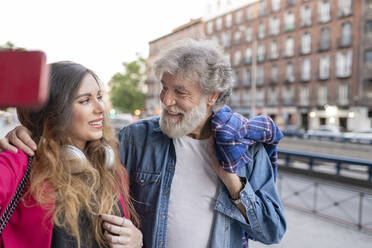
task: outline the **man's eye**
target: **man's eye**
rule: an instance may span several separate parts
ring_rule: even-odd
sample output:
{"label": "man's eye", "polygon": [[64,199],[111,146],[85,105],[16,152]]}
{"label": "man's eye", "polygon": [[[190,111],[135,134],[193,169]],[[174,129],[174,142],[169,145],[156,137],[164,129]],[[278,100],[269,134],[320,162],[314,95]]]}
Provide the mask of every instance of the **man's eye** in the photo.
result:
{"label": "man's eye", "polygon": [[181,91],[177,90],[176,89],[176,93],[180,95],[184,95],[185,93]]}
{"label": "man's eye", "polygon": [[100,95],[96,97],[98,98],[97,99],[101,101],[103,98],[103,97],[104,96]]}

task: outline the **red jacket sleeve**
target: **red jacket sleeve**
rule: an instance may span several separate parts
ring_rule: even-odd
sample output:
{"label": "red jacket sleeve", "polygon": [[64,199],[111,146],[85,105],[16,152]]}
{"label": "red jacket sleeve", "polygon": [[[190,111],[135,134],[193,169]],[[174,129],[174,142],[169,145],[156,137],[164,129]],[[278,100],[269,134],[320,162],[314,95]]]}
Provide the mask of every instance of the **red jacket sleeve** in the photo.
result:
{"label": "red jacket sleeve", "polygon": [[19,149],[17,154],[12,153],[8,151],[0,152],[0,214],[2,214],[9,203],[13,197],[16,190],[26,171],[27,167],[28,158],[26,154]]}

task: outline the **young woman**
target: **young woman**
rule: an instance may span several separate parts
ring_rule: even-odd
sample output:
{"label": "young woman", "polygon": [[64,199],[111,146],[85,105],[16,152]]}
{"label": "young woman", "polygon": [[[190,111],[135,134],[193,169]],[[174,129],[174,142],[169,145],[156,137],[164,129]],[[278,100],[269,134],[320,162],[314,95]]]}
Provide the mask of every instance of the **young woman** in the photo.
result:
{"label": "young woman", "polygon": [[[82,65],[70,62],[59,62],[50,65],[50,96],[48,102],[38,111],[23,109],[17,110],[20,123],[31,131],[31,136],[37,145],[37,151],[31,161],[30,178],[20,201],[0,237],[0,247],[39,247],[127,247],[136,248],[142,246],[142,234],[138,228],[139,220],[129,199],[128,184],[126,172],[119,159],[117,149],[117,143],[108,122],[102,97],[102,88],[96,75]],[[0,214],[2,214],[12,198],[27,169],[28,156],[19,149],[17,153],[6,151],[0,153]]]}

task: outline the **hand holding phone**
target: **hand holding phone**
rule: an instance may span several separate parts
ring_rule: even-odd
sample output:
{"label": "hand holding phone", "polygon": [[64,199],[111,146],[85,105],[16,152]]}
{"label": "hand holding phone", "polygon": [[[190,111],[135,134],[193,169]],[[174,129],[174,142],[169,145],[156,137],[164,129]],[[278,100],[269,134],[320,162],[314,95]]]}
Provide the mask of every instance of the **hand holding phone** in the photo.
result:
{"label": "hand holding phone", "polygon": [[40,51],[20,51],[4,50],[0,52],[0,107],[35,107],[39,106],[46,101],[48,93],[48,79],[49,77],[48,68],[46,64],[46,54]]}

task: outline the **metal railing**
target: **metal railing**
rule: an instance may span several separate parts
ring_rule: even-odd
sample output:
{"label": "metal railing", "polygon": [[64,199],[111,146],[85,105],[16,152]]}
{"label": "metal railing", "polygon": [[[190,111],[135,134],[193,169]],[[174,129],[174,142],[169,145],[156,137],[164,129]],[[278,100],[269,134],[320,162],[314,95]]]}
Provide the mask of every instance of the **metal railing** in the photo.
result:
{"label": "metal railing", "polygon": [[308,166],[307,170],[314,170],[316,166],[321,166],[325,164],[325,163],[330,164],[334,166],[334,175],[341,176],[341,171],[345,169],[350,170],[350,166],[356,166],[360,167],[361,166],[365,168],[367,173],[367,180],[372,183],[372,160],[366,160],[347,157],[332,155],[325,154],[321,154],[310,152],[299,151],[283,149],[278,149],[278,154],[280,158],[284,158],[285,163],[283,164],[286,166],[292,166],[293,162],[299,159],[306,162]]}
{"label": "metal railing", "polygon": [[327,183],[326,181],[292,175],[281,171],[278,176],[278,189],[282,201],[285,206],[293,208],[327,218],[338,223],[353,227],[363,231],[372,232],[372,192],[359,188]]}

